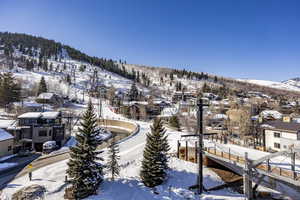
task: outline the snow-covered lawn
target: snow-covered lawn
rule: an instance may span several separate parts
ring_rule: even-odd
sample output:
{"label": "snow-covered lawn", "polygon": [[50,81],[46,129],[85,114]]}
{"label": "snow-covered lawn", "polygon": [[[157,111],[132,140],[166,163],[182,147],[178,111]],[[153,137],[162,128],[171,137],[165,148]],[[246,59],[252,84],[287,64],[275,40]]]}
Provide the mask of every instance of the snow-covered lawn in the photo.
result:
{"label": "snow-covered lawn", "polygon": [[[140,127],[140,131],[135,135],[123,141],[119,144],[121,160],[120,158],[121,172],[120,177],[114,182],[109,181],[109,173],[106,173],[105,180],[102,184],[99,189],[98,195],[89,197],[88,199],[123,200],[127,200],[172,199],[184,200],[185,199],[199,199],[199,197],[192,192],[188,190],[188,187],[195,184],[197,176],[197,166],[192,163],[179,160],[171,157],[169,165],[170,167],[168,179],[160,186],[156,188],[156,194],[150,189],[144,186],[139,179],[139,174],[142,157],[146,139],[146,133],[150,131],[149,127],[150,123],[136,121]],[[23,187],[36,183],[45,186],[47,189],[46,199],[62,199],[66,185],[65,181],[65,172],[67,168],[67,160],[65,160],[39,169],[33,172],[33,181],[29,183],[27,175],[12,181],[3,191],[2,198],[9,199],[14,192]],[[209,194],[204,194],[202,199],[243,199],[242,195],[226,190],[215,191]],[[215,173],[204,167],[204,183],[207,188],[222,184],[221,180]],[[168,130],[167,132],[169,141],[172,148],[171,153],[176,150],[177,141],[182,133]],[[105,103],[103,109],[105,115],[117,118],[124,118],[112,112]],[[107,149],[104,149],[103,157],[107,159]]]}
{"label": "snow-covered lawn", "polygon": [[[143,200],[156,199],[171,200],[200,199],[193,192],[188,190],[188,187],[192,185],[196,182],[197,174],[197,165],[173,158],[171,158],[169,163],[170,167],[168,174],[168,178],[165,183],[155,189],[156,190],[156,194],[150,189],[144,186],[139,179],[140,159],[129,162],[121,163],[121,173],[119,178],[113,182],[109,178],[109,173],[106,173],[105,180],[100,187],[97,194],[86,199],[125,200]],[[65,160],[39,169],[33,172],[33,179],[30,183],[27,176],[21,177],[13,181],[5,188],[1,197],[2,200],[10,199],[11,195],[19,189],[32,184],[44,185],[47,189],[45,199],[63,199],[64,189],[67,185],[64,181],[65,179],[65,172],[67,168],[67,160]],[[230,191],[226,189],[204,194],[201,199],[243,199],[242,195]],[[204,167],[204,184],[206,188],[214,187],[223,183],[215,173]]]}

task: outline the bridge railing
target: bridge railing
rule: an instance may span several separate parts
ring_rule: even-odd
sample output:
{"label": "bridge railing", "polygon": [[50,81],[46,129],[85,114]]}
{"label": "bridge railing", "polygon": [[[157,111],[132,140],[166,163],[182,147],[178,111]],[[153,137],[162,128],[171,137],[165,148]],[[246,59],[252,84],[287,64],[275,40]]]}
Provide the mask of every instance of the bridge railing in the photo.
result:
{"label": "bridge railing", "polygon": [[[300,173],[295,171],[280,167],[275,165],[276,166],[269,164],[271,163],[263,163],[255,167],[259,169],[275,175],[281,176],[295,180],[300,181]],[[241,164],[241,165],[245,164],[245,157],[243,156],[232,154],[230,150],[227,152],[222,151],[219,149],[215,147],[205,147],[204,150],[206,152],[213,155],[232,161],[236,164]]]}

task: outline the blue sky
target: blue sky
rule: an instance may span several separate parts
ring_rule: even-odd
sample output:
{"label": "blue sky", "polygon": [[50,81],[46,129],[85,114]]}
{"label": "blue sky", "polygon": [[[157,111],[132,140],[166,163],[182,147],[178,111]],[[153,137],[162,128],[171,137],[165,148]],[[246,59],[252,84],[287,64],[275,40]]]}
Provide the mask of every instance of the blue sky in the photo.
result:
{"label": "blue sky", "polygon": [[0,31],[18,32],[32,34],[56,40],[74,47],[90,55],[116,59],[124,59],[129,63],[159,66],[167,66],[175,68],[184,68],[194,71],[203,71],[228,77],[273,80],[278,81],[300,76],[299,64],[300,58],[300,1],[268,0],[253,0],[249,1],[235,0],[209,0],[205,1],[194,0],[80,0],[0,0]]}

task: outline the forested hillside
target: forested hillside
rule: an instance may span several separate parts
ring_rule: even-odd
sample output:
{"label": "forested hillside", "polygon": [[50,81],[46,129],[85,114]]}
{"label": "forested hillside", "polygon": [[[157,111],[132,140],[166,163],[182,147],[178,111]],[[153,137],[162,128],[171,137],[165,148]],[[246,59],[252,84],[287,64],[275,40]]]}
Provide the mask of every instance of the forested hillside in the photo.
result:
{"label": "forested hillside", "polygon": [[11,57],[14,51],[16,50],[20,51],[23,55],[27,55],[31,57],[39,58],[39,62],[40,61],[52,58],[57,61],[61,61],[62,59],[69,58],[97,66],[108,71],[113,72],[126,78],[130,79],[134,79],[134,74],[128,72],[123,68],[119,68],[112,59],[108,59],[88,56],[88,55],[67,45],[62,44],[58,42],[40,37],[33,36],[25,34],[14,33],[4,32],[0,32],[0,41],[1,49],[3,49],[6,56]]}

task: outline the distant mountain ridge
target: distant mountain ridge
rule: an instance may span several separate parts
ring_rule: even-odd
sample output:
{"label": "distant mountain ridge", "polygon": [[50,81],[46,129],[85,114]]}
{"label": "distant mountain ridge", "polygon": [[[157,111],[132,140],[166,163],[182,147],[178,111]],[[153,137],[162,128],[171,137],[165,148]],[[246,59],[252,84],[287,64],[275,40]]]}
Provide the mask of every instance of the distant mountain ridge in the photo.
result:
{"label": "distant mountain ridge", "polygon": [[293,78],[288,80],[282,81],[282,83],[296,87],[300,88],[300,77],[295,77],[297,78]]}

